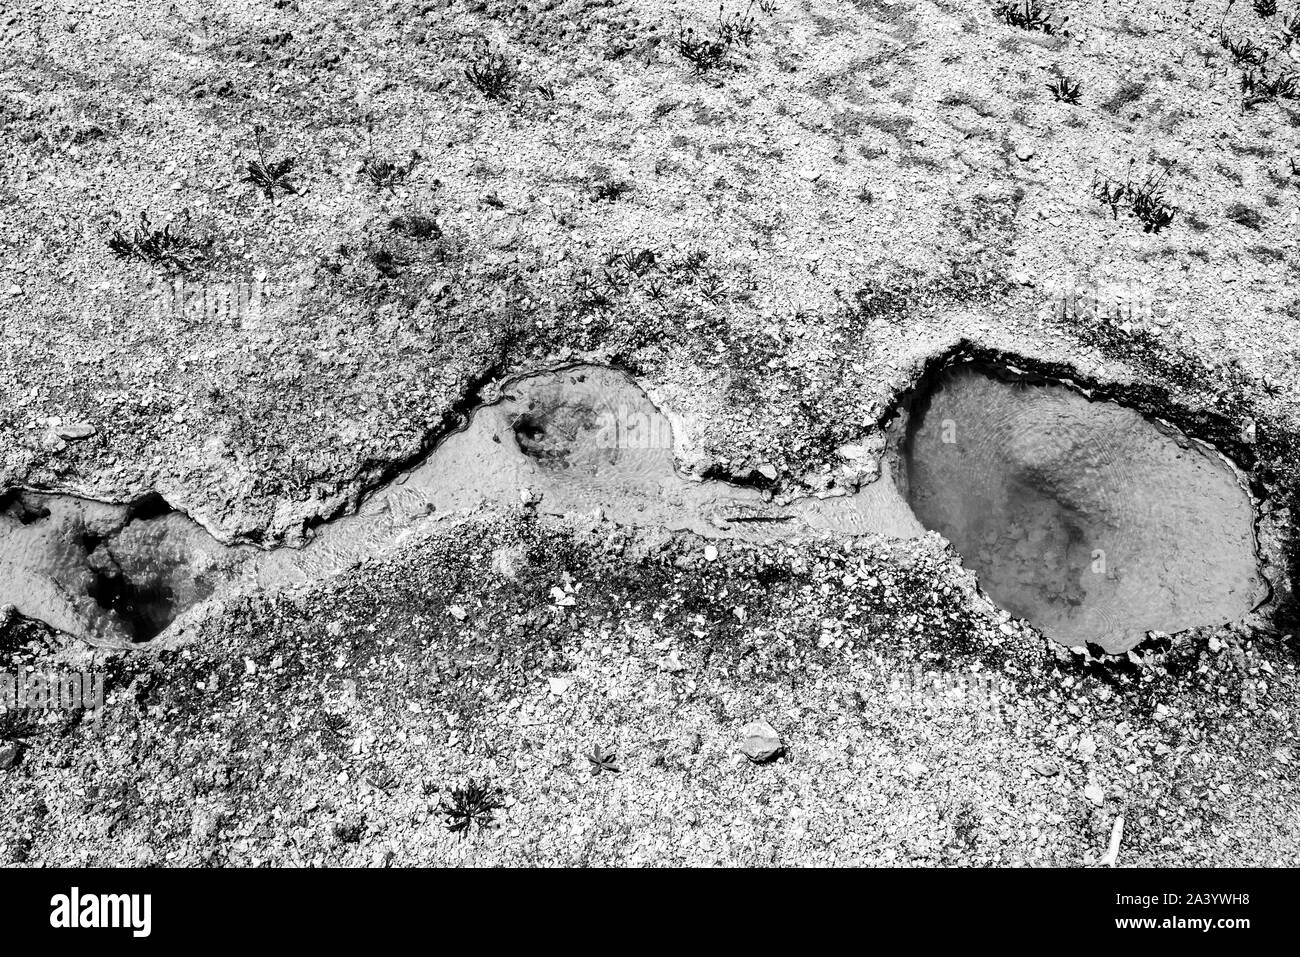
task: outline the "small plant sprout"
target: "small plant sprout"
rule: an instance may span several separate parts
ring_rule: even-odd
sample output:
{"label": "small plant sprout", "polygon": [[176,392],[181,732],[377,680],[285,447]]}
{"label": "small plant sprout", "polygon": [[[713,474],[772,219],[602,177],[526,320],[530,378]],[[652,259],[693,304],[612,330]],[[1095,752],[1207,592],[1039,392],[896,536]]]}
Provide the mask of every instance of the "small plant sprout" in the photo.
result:
{"label": "small plant sprout", "polygon": [[1060,76],[1047,85],[1057,101],[1074,105],[1078,103],[1081,95],[1081,83],[1066,76]]}
{"label": "small plant sprout", "polygon": [[1113,218],[1118,218],[1119,208],[1124,201],[1126,194],[1125,184],[1113,183],[1109,178],[1103,178],[1095,176],[1090,191],[1093,197],[1110,208]]}
{"label": "small plant sprout", "polygon": [[403,215],[392,218],[389,223],[389,229],[416,240],[436,239],[443,235],[435,217],[416,213]]}
{"label": "small plant sprout", "polygon": [[481,829],[492,824],[494,812],[504,806],[500,799],[501,791],[486,780],[480,782],[471,778],[464,787],[452,789],[449,805],[442,808],[443,815],[448,819],[446,824],[447,830],[463,838],[475,824]]}
{"label": "small plant sprout", "polygon": [[1288,16],[1283,17],[1281,26],[1276,35],[1279,44],[1288,48],[1300,38],[1300,8],[1298,8]]}
{"label": "small plant sprout", "polygon": [[421,156],[418,150],[412,150],[405,164],[369,157],[362,163],[361,172],[376,190],[395,193],[397,186],[404,182],[420,161]]}
{"label": "small plant sprout", "polygon": [[1278,9],[1276,0],[1253,0],[1253,8],[1256,14],[1262,18],[1268,18],[1276,15]]}
{"label": "small plant sprout", "polygon": [[604,751],[600,745],[596,744],[590,753],[586,755],[592,775],[598,775],[603,772],[619,773],[621,769],[616,764],[617,757],[614,751]]}
{"label": "small plant sprout", "polygon": [[652,249],[643,249],[638,251],[615,252],[607,258],[607,265],[615,265],[639,278],[656,268],[657,264],[657,257]]}
{"label": "small plant sprout", "polygon": [[715,305],[726,298],[725,283],[717,273],[710,272],[704,278],[699,288],[702,296],[710,303]]}
{"label": "small plant sprout", "polygon": [[259,124],[253,127],[258,154],[258,159],[247,163],[247,175],[244,181],[253,183],[269,200],[274,201],[276,189],[283,193],[296,195],[298,191],[287,177],[294,167],[296,161],[291,157],[276,161],[267,160],[263,142],[265,127]]}

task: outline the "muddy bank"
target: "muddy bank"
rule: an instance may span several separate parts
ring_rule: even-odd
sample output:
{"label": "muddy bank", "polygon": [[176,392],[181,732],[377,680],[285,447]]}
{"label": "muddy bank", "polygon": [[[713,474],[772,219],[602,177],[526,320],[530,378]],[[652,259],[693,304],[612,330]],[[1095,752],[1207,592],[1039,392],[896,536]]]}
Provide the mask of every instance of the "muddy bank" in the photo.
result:
{"label": "muddy bank", "polygon": [[770,489],[685,477],[676,467],[673,423],[627,374],[603,366],[577,366],[510,379],[425,459],[367,497],[357,512],[322,525],[304,548],[226,547],[160,500],[129,509],[40,493],[12,493],[1,517],[0,558],[12,572],[1,600],[80,638],[123,646],[154,637],[186,608],[215,594],[317,580],[389,549],[433,522],[490,507],[525,507],[547,514],[588,514],[623,525],[723,538],[784,539],[805,535],[916,537],[928,526],[951,540],[994,601],[1066,645],[1094,642],[1112,653],[1134,646],[1150,631],[1169,632],[1236,619],[1257,605],[1267,592],[1257,567],[1251,503],[1231,466],[1210,449],[1121,405],[1091,399],[1063,385],[1026,381],[985,366],[964,365],[925,379],[922,394],[908,401],[882,454],[858,446],[843,450],[871,480],[853,494],[778,500]]}
{"label": "muddy bank", "polygon": [[220,592],[312,581],[339,572],[406,539],[428,523],[490,506],[526,506],[546,514],[592,513],[619,524],[691,532],[712,537],[767,538],[821,533],[910,537],[923,532],[891,481],[876,481],[854,495],[777,504],[771,491],[682,476],[675,466],[673,429],[668,419],[626,374],[608,368],[581,366],[507,381],[498,397],[475,410],[464,428],[447,436],[426,459],[369,496],[356,512],[320,526],[309,545],[262,550],[249,546],[222,546],[197,524],[163,504],[149,511],[42,493],[14,492],[0,520],[0,559],[11,572],[0,599],[64,631],[96,643],[123,646],[153,637],[188,606]]}

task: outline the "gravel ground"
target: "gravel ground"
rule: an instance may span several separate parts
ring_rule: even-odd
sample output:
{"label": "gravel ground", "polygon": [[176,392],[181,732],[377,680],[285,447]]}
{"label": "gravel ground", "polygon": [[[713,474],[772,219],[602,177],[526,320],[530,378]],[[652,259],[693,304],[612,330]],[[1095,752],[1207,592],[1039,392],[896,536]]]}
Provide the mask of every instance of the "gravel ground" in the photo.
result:
{"label": "gravel ground", "polygon": [[[776,1],[752,8],[752,36],[700,75],[678,53],[678,23],[712,36],[718,11],[708,2],[154,2],[115,6],[57,0],[0,11],[0,141],[7,167],[0,200],[0,488],[30,486],[125,502],[155,490],[227,541],[298,543],[433,444],[500,377],[578,359],[626,367],[673,417],[683,469],[772,481],[780,492],[824,489],[839,481],[837,447],[877,440],[883,416],[936,360],[959,346],[1075,377],[1218,441],[1250,472],[1276,604],[1237,626],[1153,646],[1135,660],[1092,662],[1053,648],[988,605],[941,543],[818,542],[703,561],[701,543],[583,524],[484,515],[302,592],[261,595],[191,616],[162,649],[107,658],[24,621],[5,622],[5,654],[33,665],[108,663],[112,701],[102,734],[77,718],[5,715],[0,851],[12,862],[1085,863],[1098,861],[1123,814],[1122,863],[1296,864],[1296,650],[1287,617],[1297,450],[1299,112],[1288,98],[1243,110],[1239,68],[1218,41],[1219,3],[1055,3],[1069,35],[1009,27],[982,2]],[[1155,232],[1094,198],[1095,180],[1124,181],[1162,174],[1175,221]],[[915,666],[953,682],[978,665],[1007,684],[999,707],[888,686]],[[452,835],[439,812],[472,775],[502,789],[491,827]],[[1300,58],[1246,3],[1233,4],[1225,29],[1273,49],[1276,65]],[[785,756],[759,766],[737,752],[742,725],[761,718],[780,734]],[[170,259],[114,255],[165,223],[179,239]],[[469,78],[498,54],[507,66],[502,97]],[[1059,102],[1047,88],[1062,73],[1082,83],[1079,103]],[[294,161],[267,196],[248,171]],[[597,744],[623,769],[591,773]]]}
{"label": "gravel ground", "polygon": [[[1057,4],[1071,34],[1048,35],[1002,24],[983,3],[775,3],[721,67],[697,76],[677,51],[678,20],[707,34],[718,14],[709,3],[545,3],[541,4],[143,3],[124,9],[32,2],[9,13],[0,44],[8,63],[0,108],[12,173],[4,187],[0,384],[1,482],[73,489],[119,501],[156,489],[227,539],[294,540],[432,441],[484,378],[579,356],[627,365],[682,418],[682,464],[742,473],[769,464],[795,488],[827,483],[838,445],[864,436],[922,363],[964,339],[1059,361],[1106,381],[1165,381],[1174,406],[1206,406],[1241,385],[1250,403],[1223,402],[1231,415],[1294,432],[1296,333],[1297,111],[1288,99],[1240,112],[1239,71],[1214,37],[1222,10],[1210,4]],[[1151,234],[1090,196],[1094,176],[1123,180],[1133,160],[1136,181],[1165,164],[1174,225]],[[142,213],[200,244],[190,270],[116,259],[107,243],[115,228],[130,234]],[[515,62],[504,99],[485,96],[464,73],[493,53]],[[248,162],[291,160],[292,194],[246,182]],[[604,276],[610,257],[650,249],[658,265],[649,274]],[[1231,35],[1266,43],[1275,26],[1240,8],[1228,20]],[[1083,83],[1078,105],[1055,101],[1047,85],[1060,72]],[[1101,310],[1086,310],[1064,290],[1098,290]],[[398,166],[376,186],[366,163]],[[90,439],[63,439],[70,425],[94,427]]]}
{"label": "gravel ground", "polygon": [[[989,606],[935,535],[912,543],[816,541],[783,546],[706,546],[694,537],[636,534],[604,524],[541,519],[524,510],[515,516],[471,520],[305,592],[239,599],[173,639],[174,648],[105,659],[110,691],[102,729],[82,714],[22,715],[23,750],[0,792],[0,853],[19,864],[708,864],[1095,865],[1123,815],[1122,865],[1299,865],[1295,638],[1254,627],[1191,634],[1120,664],[1094,662],[1057,648]],[[90,667],[86,652],[59,645],[33,625],[11,623],[5,639],[10,665]],[[472,778],[502,805],[461,835],[446,814]],[[757,764],[741,753],[742,730],[765,720],[780,738],[781,756]]]}

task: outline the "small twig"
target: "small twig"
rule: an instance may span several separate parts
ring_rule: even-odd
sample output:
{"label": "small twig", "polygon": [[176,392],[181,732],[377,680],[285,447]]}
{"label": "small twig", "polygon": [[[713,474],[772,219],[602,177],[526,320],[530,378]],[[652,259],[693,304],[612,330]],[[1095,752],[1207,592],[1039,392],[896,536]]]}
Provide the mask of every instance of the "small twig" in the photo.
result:
{"label": "small twig", "polygon": [[1124,819],[1121,814],[1115,820],[1112,827],[1108,851],[1099,862],[1099,866],[1114,867],[1116,863],[1123,834]]}

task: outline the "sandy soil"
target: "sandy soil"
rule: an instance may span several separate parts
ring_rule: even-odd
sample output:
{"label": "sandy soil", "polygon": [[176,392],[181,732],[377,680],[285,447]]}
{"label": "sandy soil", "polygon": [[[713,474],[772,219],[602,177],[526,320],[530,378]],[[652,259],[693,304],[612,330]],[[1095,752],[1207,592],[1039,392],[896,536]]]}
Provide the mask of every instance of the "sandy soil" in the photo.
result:
{"label": "sandy soil", "polygon": [[[435,443],[494,379],[579,358],[627,367],[675,419],[682,468],[772,480],[781,491],[821,489],[840,481],[838,447],[872,440],[886,411],[934,360],[962,343],[1098,385],[1218,441],[1252,472],[1269,572],[1285,605],[1295,471],[1300,110],[1286,98],[1243,111],[1239,68],[1218,41],[1219,3],[1055,3],[1070,33],[1017,30],[982,3],[780,1],[753,7],[752,37],[702,76],[679,55],[679,22],[705,35],[717,29],[711,2],[143,3],[119,6],[24,1],[0,15],[0,122],[7,174],[0,194],[0,487],[41,487],[123,502],[156,490],[226,540],[296,543]],[[7,716],[4,737],[21,752],[0,788],[0,841],[10,862],[265,861],[1072,863],[1096,861],[1122,813],[1125,863],[1296,863],[1296,648],[1284,613],[1177,639],[1136,662],[1084,663],[999,617],[940,543],[805,543],[779,555],[729,554],[701,565],[697,541],[631,538],[614,528],[538,524],[485,515],[332,581],[195,615],[172,651],[110,658],[114,692],[103,736],[78,718]],[[913,666],[963,676],[976,661],[1011,683],[1004,712],[889,693],[883,679]],[[1156,233],[1094,198],[1095,178],[1123,179],[1163,171],[1175,221]],[[438,806],[471,775],[489,775],[508,805],[466,840],[446,832]],[[25,663],[86,662],[92,655],[27,622],[7,621],[0,642]],[[186,267],[115,256],[109,239],[132,236],[143,214],[182,237]],[[787,757],[759,767],[736,753],[740,725],[761,716],[783,735]],[[1225,28],[1294,63],[1300,48],[1238,1]],[[499,53],[511,65],[503,97],[487,96],[466,74]],[[248,183],[248,164],[292,161],[287,190]],[[1079,103],[1058,102],[1047,87],[1061,73],[1082,82]],[[616,750],[623,772],[589,772],[594,745]],[[552,608],[567,573],[576,604]],[[342,678],[357,681],[356,703],[340,701]]]}
{"label": "sandy soil", "polygon": [[[468,523],[297,596],[255,597],[204,621],[168,651],[114,659],[104,727],[72,713],[9,729],[29,742],[18,766],[6,773],[0,843],[10,862],[292,864],[1092,864],[1105,855],[1116,816],[1124,816],[1121,864],[1298,864],[1295,642],[1243,629],[1183,636],[1172,650],[1147,652],[1123,666],[1086,663],[991,610],[934,536],[904,545],[721,546],[711,562],[699,541],[538,519],[524,509],[517,515]],[[463,836],[446,828],[454,791],[472,778],[498,789],[500,808]],[[34,626],[12,625],[7,638],[8,663],[85,662],[75,649],[51,652]],[[756,765],[740,752],[742,727],[767,720],[785,749],[775,761]],[[594,749],[613,754],[616,771],[592,769]],[[996,676],[997,696],[980,694],[979,674]]]}

